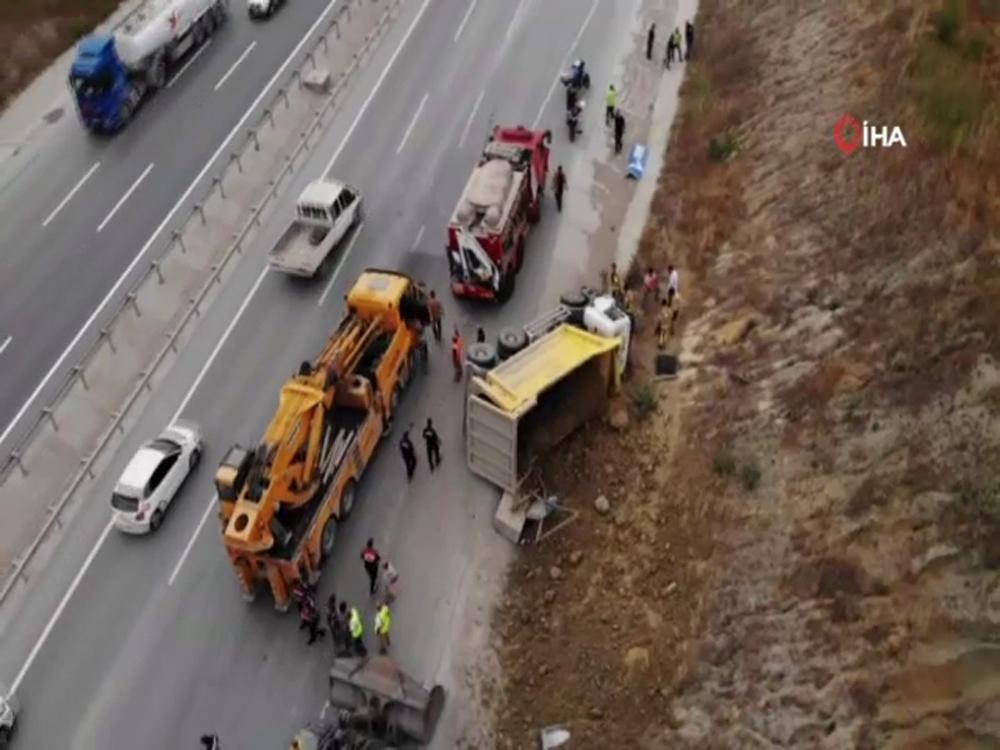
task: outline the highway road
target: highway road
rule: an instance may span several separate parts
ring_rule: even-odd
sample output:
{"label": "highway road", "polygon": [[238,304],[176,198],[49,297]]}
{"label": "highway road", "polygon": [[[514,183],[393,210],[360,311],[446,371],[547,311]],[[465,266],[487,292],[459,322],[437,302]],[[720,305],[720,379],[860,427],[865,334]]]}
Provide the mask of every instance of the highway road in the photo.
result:
{"label": "highway road", "polygon": [[[280,217],[267,226],[243,260],[71,524],[45,571],[15,615],[1,623],[0,680],[15,685],[24,710],[16,746],[80,750],[193,748],[200,732],[219,732],[226,750],[285,747],[294,728],[318,715],[324,701],[328,643],[307,647],[293,615],[278,615],[263,594],[253,606],[243,603],[221,546],[210,484],[214,467],[231,442],[254,443],[273,411],[280,385],[303,359],[311,359],[340,317],[343,296],[362,268],[376,266],[402,269],[445,291],[444,227],[492,120],[553,127],[555,161],[583,176],[589,140],[604,142],[600,107],[588,109],[585,137],[571,146],[562,134],[562,97],[554,96],[556,75],[575,49],[588,59],[597,92],[606,86],[600,70],[611,70],[633,43],[638,0],[521,0],[517,3],[457,0],[412,0],[352,90],[309,165],[283,197],[286,211],[303,184],[326,171],[359,185],[366,196],[366,222],[329,276],[308,284],[266,271],[264,255],[282,229]],[[432,415],[444,440],[444,466],[432,476],[421,458],[416,479],[407,485],[396,448],[382,449],[360,488],[360,505],[343,529],[320,588],[362,604],[365,578],[357,555],[369,535],[402,573],[402,593],[395,607],[393,650],[404,666],[420,679],[444,681],[451,694],[435,747],[455,748],[464,732],[463,664],[458,654],[476,652],[485,622],[486,594],[512,551],[490,528],[496,493],[470,476],[463,465],[460,387],[451,382],[447,350],[432,347],[431,373],[412,384],[394,431]],[[175,502],[159,534],[148,538],[127,538],[110,529],[107,497],[114,479],[135,447],[176,414],[199,421],[207,437],[206,457]],[[585,238],[572,221],[592,222],[593,216],[557,215],[549,202],[530,246],[514,299],[504,307],[460,306],[446,295],[446,326],[461,325],[468,339],[478,324],[493,334],[503,325],[521,323],[554,303],[559,292],[590,280]],[[570,198],[583,213],[599,210],[582,184]]]}
{"label": "highway road", "polygon": [[188,191],[197,178],[203,186],[212,178],[207,166],[220,149],[281,68],[321,16],[328,17],[341,0],[305,0],[288,3],[270,20],[253,22],[247,16],[243,0],[232,0],[229,20],[187,66],[178,71],[168,88],[149,100],[132,123],[114,138],[92,136],[81,126],[68,96],[60,120],[49,127],[43,143],[4,180],[0,193],[0,449],[6,446],[24,427],[37,414],[139,275],[152,257],[163,245],[150,241],[173,228],[204,188]]}

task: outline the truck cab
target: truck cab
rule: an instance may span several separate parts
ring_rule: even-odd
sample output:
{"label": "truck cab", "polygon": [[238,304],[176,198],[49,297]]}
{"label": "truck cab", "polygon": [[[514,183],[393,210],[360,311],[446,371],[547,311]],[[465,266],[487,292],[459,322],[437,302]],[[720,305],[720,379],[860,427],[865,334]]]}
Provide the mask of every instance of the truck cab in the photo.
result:
{"label": "truck cab", "polygon": [[69,81],[82,122],[89,130],[108,132],[115,130],[123,124],[123,106],[129,99],[131,88],[126,69],[118,55],[113,36],[107,35],[92,35],[83,39],[78,46],[76,57],[70,69]]}

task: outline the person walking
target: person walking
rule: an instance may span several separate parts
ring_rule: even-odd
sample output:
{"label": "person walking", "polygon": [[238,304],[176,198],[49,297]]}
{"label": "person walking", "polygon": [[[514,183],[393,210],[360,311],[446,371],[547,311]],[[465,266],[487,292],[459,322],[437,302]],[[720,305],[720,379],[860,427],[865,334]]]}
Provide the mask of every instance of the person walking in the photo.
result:
{"label": "person walking", "polygon": [[370,595],[374,595],[376,591],[379,568],[379,564],[381,560],[381,556],[374,546],[373,539],[369,538],[364,549],[362,550],[361,557],[365,570],[369,578],[369,583]]}
{"label": "person walking", "polygon": [[671,65],[674,58],[674,41],[672,35],[668,34],[664,62],[664,66],[667,70],[671,70]]}
{"label": "person walking", "polygon": [[615,154],[622,152],[623,142],[623,138],[625,130],[625,119],[620,109],[615,111],[614,124]]}
{"label": "person walking", "polygon": [[381,600],[388,603],[393,603],[398,594],[398,588],[399,574],[389,559],[382,560],[380,571],[380,581],[379,588]]}
{"label": "person walking", "polygon": [[686,43],[685,56],[685,60],[690,60],[693,52],[694,44],[694,26],[691,20],[687,20],[685,27],[685,39]]}
{"label": "person walking", "polygon": [[656,23],[652,23],[647,33],[646,48],[646,59],[651,61],[655,40]]}
{"label": "person walking", "polygon": [[432,472],[441,463],[440,444],[440,439],[438,434],[433,426],[431,418],[428,418],[426,425],[422,432],[426,447],[428,462]]}
{"label": "person walking", "polygon": [[309,633],[309,638],[306,645],[312,645],[318,638],[322,638],[325,634],[325,630],[320,627],[320,614],[314,600],[308,599],[300,609],[300,629],[308,629]]}
{"label": "person walking", "polygon": [[363,622],[360,613],[356,607],[351,607],[348,619],[348,625],[352,652],[359,657],[365,657],[367,654],[367,649],[364,642],[364,631]]}
{"label": "person walking", "polygon": [[561,165],[559,165],[554,176],[553,185],[554,193],[557,209],[561,214],[563,194],[566,188],[566,177]]}
{"label": "person walking", "polygon": [[677,62],[683,62],[682,51],[682,40],[681,33],[678,27],[675,28],[672,34],[672,40]]}
{"label": "person walking", "polygon": [[672,306],[674,298],[679,295],[679,274],[673,265],[668,265],[668,277],[667,300],[668,306]]}
{"label": "person walking", "polygon": [[390,637],[390,633],[392,616],[388,604],[383,602],[377,610],[374,621],[374,628],[380,644],[379,650],[381,654],[386,654],[391,644]]}
{"label": "person walking", "polygon": [[670,332],[672,311],[670,305],[665,298],[661,302],[661,308],[658,315],[656,331],[657,335],[657,344],[659,349],[664,349]]}
{"label": "person walking", "polygon": [[457,327],[455,327],[452,339],[452,359],[454,370],[454,381],[459,382],[463,376],[464,343]]}
{"label": "person walking", "polygon": [[618,93],[614,85],[610,84],[606,96],[606,103],[605,122],[606,126],[610,126],[615,112],[617,108]]}
{"label": "person walking", "polygon": [[415,449],[409,435],[409,430],[404,430],[399,442],[399,446],[406,470],[407,480],[411,482],[417,463]]}
{"label": "person walking", "polygon": [[644,305],[651,296],[655,301],[659,296],[659,280],[657,272],[649,265],[643,277],[643,287],[642,300]]}
{"label": "person walking", "polygon": [[346,603],[341,601],[339,609],[335,594],[331,593],[327,603],[326,618],[327,626],[331,635],[331,644],[333,649],[333,653],[335,658],[344,652],[347,645],[345,637],[345,628],[342,613],[346,614]]}
{"label": "person walking", "polygon": [[442,341],[442,330],[443,308],[441,302],[437,299],[435,291],[431,290],[429,294],[428,311],[431,322],[431,326],[434,337],[439,345]]}

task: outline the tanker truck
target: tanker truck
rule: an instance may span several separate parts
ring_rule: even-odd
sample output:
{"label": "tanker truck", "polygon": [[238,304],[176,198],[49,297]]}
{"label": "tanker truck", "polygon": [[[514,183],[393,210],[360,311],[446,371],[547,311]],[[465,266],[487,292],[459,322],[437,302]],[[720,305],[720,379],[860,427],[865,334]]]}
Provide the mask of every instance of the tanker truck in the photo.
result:
{"label": "tanker truck", "polygon": [[76,56],[70,70],[69,80],[82,123],[93,132],[113,133],[125,126],[148,95],[165,86],[172,69],[208,40],[227,17],[228,0],[147,0],[126,26],[112,34],[94,34],[86,37],[79,43]]}

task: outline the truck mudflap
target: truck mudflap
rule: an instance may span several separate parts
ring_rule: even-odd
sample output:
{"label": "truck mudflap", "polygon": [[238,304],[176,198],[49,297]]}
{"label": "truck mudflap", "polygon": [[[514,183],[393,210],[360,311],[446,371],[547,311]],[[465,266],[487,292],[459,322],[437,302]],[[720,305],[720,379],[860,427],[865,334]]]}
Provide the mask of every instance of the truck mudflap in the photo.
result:
{"label": "truck mudflap", "polygon": [[403,673],[395,660],[387,656],[371,656],[363,658],[337,658],[329,674],[329,700],[331,707],[345,711],[357,712],[371,710],[376,706],[387,727],[387,740],[396,743],[407,743],[425,746],[430,742],[443,709],[445,697],[444,689],[441,685],[428,686]]}

